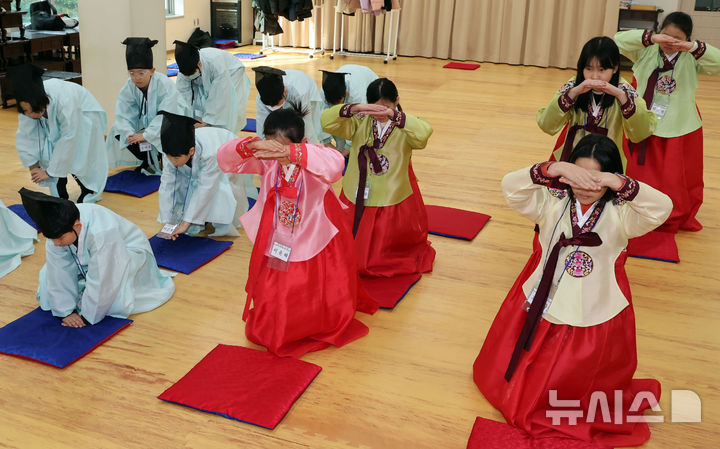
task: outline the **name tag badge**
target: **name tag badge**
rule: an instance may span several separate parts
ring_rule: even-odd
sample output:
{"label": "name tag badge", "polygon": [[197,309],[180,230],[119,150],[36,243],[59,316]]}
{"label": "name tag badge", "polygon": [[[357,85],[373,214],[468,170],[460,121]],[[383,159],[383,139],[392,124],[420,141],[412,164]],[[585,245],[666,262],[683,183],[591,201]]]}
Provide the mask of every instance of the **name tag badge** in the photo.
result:
{"label": "name tag badge", "polygon": [[[534,288],[528,296],[527,300],[523,304],[523,308],[525,311],[529,311],[531,305],[534,299],[537,292],[537,288]],[[556,289],[556,283],[554,283],[549,294],[543,310],[543,314],[547,312],[552,302],[552,295]]]}
{"label": "name tag badge", "polygon": [[270,252],[272,257],[274,257],[284,262],[288,262],[290,255],[291,251],[291,247],[276,241],[274,241]]}
{"label": "name tag badge", "polygon": [[651,108],[651,112],[652,112],[656,115],[658,119],[662,119],[666,113],[666,112],[668,108],[666,105],[656,104],[658,103],[653,103]]}
{"label": "name tag badge", "polygon": [[140,142],[139,145],[139,150],[142,152],[146,152],[151,151],[152,147],[152,145],[148,142]]}
{"label": "name tag badge", "polygon": [[281,243],[279,240],[274,240],[270,249],[270,256],[267,265],[269,268],[284,272],[287,272],[289,268],[289,259],[291,252],[290,240],[285,243]]}
{"label": "name tag badge", "polygon": [[174,232],[177,227],[177,225],[169,224],[165,224],[161,230],[157,235],[159,237],[165,239],[170,239]]}
{"label": "name tag badge", "polygon": [[[363,198],[364,200],[368,200],[369,196],[370,188],[369,186],[366,186],[364,190]],[[356,187],[356,192],[355,197],[357,197],[357,189]]]}

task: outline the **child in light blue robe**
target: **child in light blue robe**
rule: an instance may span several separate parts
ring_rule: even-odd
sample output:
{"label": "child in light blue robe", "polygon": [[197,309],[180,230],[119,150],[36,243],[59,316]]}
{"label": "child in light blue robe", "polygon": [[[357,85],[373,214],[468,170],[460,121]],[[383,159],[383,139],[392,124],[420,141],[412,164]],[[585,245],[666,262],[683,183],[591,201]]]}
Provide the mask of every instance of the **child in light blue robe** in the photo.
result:
{"label": "child in light blue robe", "polygon": [[36,230],[4,205],[0,199],[0,278],[11,272],[21,264],[21,257],[30,255],[34,253],[34,242],[38,240]]}
{"label": "child in light blue robe", "polygon": [[224,128],[234,133],[240,132],[246,123],[246,110],[250,87],[250,81],[240,60],[227,51],[211,48],[200,49],[180,41],[175,41],[175,56],[179,69],[176,83],[179,94],[180,114],[202,121],[198,126],[210,126]]}
{"label": "child in light blue robe", "polygon": [[[159,210],[158,221],[164,225],[160,235],[166,235],[173,239],[184,233],[192,235],[211,228],[206,224],[211,224],[213,229],[208,234],[214,236],[238,236],[239,216],[248,211],[248,201],[243,179],[250,175],[226,174],[220,170],[217,160],[217,150],[223,144],[236,138],[235,134],[222,128],[208,127],[194,128],[195,119],[162,111],[163,117],[161,136],[164,153],[163,170],[159,192]],[[253,188],[255,195],[258,191]]]}
{"label": "child in light blue robe", "polygon": [[[340,103],[351,104],[367,104],[367,88],[374,80],[378,79],[378,75],[374,73],[371,69],[365,66],[352,64],[347,64],[340,67],[336,72],[332,72],[323,70],[322,86],[325,102],[323,109],[328,109]],[[335,148],[348,157],[350,144],[344,139],[340,137],[331,135],[321,130],[319,136],[320,142],[324,144],[331,144],[333,139],[335,142]]]}
{"label": "child in light blue robe", "polygon": [[69,201],[21,188],[20,193],[26,210],[46,237],[46,262],[40,272],[37,299],[42,309],[51,311],[55,317],[63,318],[63,325],[71,327],[81,327],[98,323],[106,316],[125,318],[132,314],[145,312],[155,309],[171,298],[175,288],[171,273],[159,270],[148,240],[142,231],[134,224],[104,207],[92,204],[74,204]]}
{"label": "child in light blue robe", "polygon": [[178,112],[178,95],[175,83],[164,74],[156,71],[153,67],[152,47],[159,41],[146,38],[130,38],[124,39],[123,44],[127,45],[126,52],[126,59],[129,77],[120,92],[116,103],[115,122],[109,132],[107,142],[109,168],[140,164],[136,170],[157,175],[161,175],[161,157],[160,126],[163,118],[157,112],[163,110],[171,112]]}
{"label": "child in light blue robe", "polygon": [[77,202],[95,202],[99,200],[107,179],[108,165],[104,136],[107,120],[104,110],[88,90],[75,83],[53,79],[42,81],[43,70],[29,64],[14,67],[9,73],[11,84],[17,100],[19,113],[16,148],[23,165],[29,168],[33,182],[50,189],[51,195],[67,198],[67,175],[71,174],[79,184],[81,192]]}
{"label": "child in light blue robe", "polygon": [[263,125],[270,112],[282,108],[299,108],[304,114],[303,120],[305,125],[305,136],[312,143],[318,143],[318,136],[321,131],[320,118],[323,110],[324,100],[318,89],[315,81],[308,75],[302,71],[291,69],[281,70],[266,66],[254,67],[258,95],[256,99],[256,121],[257,135],[264,139]]}

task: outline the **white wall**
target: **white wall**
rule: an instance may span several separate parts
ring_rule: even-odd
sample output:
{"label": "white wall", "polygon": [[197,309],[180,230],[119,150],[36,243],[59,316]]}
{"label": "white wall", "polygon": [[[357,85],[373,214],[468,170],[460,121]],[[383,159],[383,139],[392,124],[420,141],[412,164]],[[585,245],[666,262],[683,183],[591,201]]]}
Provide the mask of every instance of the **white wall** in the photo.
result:
{"label": "white wall", "polygon": [[115,106],[118,93],[128,77],[125,56],[125,46],[120,43],[127,37],[148,37],[159,41],[153,49],[153,57],[155,68],[164,73],[166,69],[165,17],[164,0],[79,0],[80,42],[83,84],[95,97],[108,115],[108,128],[113,123]]}
{"label": "white wall", "polygon": [[210,32],[211,21],[210,6],[210,0],[184,0],[184,12],[182,17],[175,17],[166,19],[165,31],[166,33],[166,50],[174,50],[173,40],[179,40],[185,42],[196,27],[200,27],[204,31]]}

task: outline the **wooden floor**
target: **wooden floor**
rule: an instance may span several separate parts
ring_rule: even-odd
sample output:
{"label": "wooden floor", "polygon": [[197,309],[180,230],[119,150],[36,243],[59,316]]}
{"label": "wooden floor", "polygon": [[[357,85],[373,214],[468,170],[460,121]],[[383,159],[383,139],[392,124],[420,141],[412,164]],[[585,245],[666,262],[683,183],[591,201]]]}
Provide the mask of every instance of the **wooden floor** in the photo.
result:
{"label": "wooden floor", "polygon": [[[446,61],[403,57],[384,66],[379,59],[273,54],[266,58],[247,62],[245,66],[270,65],[303,70],[320,80],[318,69],[335,69],[345,63],[365,64],[396,82],[404,110],[425,117],[435,128],[427,149],[415,153],[413,162],[426,203],[452,206],[490,214],[493,218],[473,243],[430,236],[437,253],[433,273],[423,277],[396,309],[358,317],[371,328],[368,336],[347,346],[308,354],[302,358],[324,369],[276,429],[272,431],[160,401],[157,397],[219,343],[257,347],[246,340],[241,317],[250,246],[246,236],[237,237],[231,250],[190,276],[178,274],[176,295],[156,311],[134,316],[134,324],[69,368],[61,370],[17,358],[0,355],[0,448],[464,448],[476,416],[502,420],[502,415],[487,402],[472,381],[472,365],[496,311],[530,254],[532,225],[507,207],[499,189],[503,174],[547,158],[555,139],[539,131],[534,114],[573,73],[561,70],[486,64],[476,71],[442,69]],[[652,436],[646,448],[711,448],[720,440],[720,278],[717,261],[720,239],[720,78],[701,77],[697,100],[705,122],[705,203],[698,216],[705,227],[700,233],[682,233],[677,237],[682,261],[679,265],[631,258],[627,264],[635,304],[639,363],[636,377],[654,377],[662,382],[664,423],[651,424]],[[18,269],[0,280],[0,326],[34,309],[38,272],[44,261],[44,239]],[[11,109],[0,111],[0,197],[7,205],[19,202],[18,188],[33,186],[13,147],[18,113]],[[136,223],[150,236],[157,232],[157,193],[141,199],[106,192],[101,203]],[[670,423],[670,390],[693,389],[703,401],[703,423]],[[253,89],[247,115],[255,117]]]}

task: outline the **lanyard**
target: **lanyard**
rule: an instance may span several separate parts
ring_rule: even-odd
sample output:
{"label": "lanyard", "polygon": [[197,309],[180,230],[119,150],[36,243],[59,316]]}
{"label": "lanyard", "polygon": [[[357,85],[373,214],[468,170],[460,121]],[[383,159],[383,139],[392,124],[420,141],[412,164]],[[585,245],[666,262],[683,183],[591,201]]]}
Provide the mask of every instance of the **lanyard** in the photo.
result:
{"label": "lanyard", "polygon": [[[275,183],[275,203],[274,224],[274,228],[277,229],[277,222],[279,211],[278,191],[280,180],[280,166],[278,166]],[[294,228],[298,212],[299,201],[303,185],[304,180],[301,179],[300,186],[299,185],[295,206],[292,217],[291,236],[294,232]]]}
{"label": "lanyard", "polygon": [[[143,116],[147,116],[147,92],[143,92],[141,89],[141,92],[143,96],[141,102],[139,111],[138,120],[139,121],[141,120]],[[149,89],[149,84],[148,86],[148,91]]]}
{"label": "lanyard", "polygon": [[[72,251],[73,250],[69,247],[73,245],[71,244],[72,245],[68,245],[68,250],[72,256],[79,270],[81,278],[86,281],[87,275],[80,262],[78,255]],[[78,245],[79,243],[79,236],[78,238]]]}

